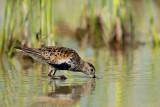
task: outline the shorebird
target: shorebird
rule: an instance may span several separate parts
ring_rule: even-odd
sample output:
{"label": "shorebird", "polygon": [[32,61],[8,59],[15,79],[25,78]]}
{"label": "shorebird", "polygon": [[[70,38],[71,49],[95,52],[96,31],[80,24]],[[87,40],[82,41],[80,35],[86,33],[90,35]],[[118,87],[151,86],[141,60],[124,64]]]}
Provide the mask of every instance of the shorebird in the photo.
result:
{"label": "shorebird", "polygon": [[[95,68],[92,64],[81,59],[81,58],[74,50],[70,48],[62,47],[51,46],[40,48],[31,48],[19,46],[16,46],[15,48],[23,51],[33,58],[34,60],[50,65],[52,68],[48,75],[50,77],[56,77],[55,75],[57,70],[67,70],[77,72],[81,72],[85,74],[90,76],[91,78],[95,78]],[[52,75],[52,71],[54,70],[54,72]]]}

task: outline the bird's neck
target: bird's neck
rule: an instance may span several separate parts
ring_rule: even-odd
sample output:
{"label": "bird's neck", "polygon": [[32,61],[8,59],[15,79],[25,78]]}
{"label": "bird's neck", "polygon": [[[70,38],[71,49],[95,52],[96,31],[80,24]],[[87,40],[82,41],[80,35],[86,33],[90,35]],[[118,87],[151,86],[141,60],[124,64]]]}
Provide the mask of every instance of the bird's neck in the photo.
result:
{"label": "bird's neck", "polygon": [[82,60],[81,59],[77,68],[77,71],[84,72],[84,67],[86,62]]}

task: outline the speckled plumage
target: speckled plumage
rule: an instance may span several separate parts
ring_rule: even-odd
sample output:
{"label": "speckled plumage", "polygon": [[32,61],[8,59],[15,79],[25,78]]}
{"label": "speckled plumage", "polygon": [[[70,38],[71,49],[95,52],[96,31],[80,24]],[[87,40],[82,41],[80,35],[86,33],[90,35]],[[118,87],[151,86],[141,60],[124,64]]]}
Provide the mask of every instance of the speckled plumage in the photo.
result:
{"label": "speckled plumage", "polygon": [[[17,49],[19,49],[27,53],[34,59],[37,61],[47,64],[49,64],[53,69],[54,67],[55,71],[53,75],[55,75],[56,70],[68,70],[78,72],[84,72],[82,73],[92,76],[90,77],[95,77],[94,73],[95,69],[93,65],[87,62],[83,61],[77,53],[73,50],[69,48],[63,47],[50,46],[42,48],[30,48],[18,46],[14,47]],[[49,74],[50,77],[52,72],[52,70]]]}

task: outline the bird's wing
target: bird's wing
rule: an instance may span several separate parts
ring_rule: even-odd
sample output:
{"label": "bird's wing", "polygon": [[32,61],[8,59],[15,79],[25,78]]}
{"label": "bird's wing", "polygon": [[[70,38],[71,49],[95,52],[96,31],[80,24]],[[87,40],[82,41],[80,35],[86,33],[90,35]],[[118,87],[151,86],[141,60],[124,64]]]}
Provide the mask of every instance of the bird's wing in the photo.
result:
{"label": "bird's wing", "polygon": [[69,63],[73,60],[72,59],[78,58],[76,59],[80,58],[78,54],[73,50],[69,48],[61,47],[55,47],[51,46],[49,47],[39,48],[38,51],[40,54],[39,53],[38,58],[40,58],[42,62],[48,63],[51,64],[60,64],[65,63]]}

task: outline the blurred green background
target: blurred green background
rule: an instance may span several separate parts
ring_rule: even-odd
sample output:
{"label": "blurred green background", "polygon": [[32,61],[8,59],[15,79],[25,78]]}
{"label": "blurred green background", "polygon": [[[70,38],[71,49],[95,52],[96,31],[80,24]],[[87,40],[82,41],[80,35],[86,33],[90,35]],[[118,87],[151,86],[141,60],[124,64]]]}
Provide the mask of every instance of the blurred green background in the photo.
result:
{"label": "blurred green background", "polygon": [[55,45],[56,41],[60,45],[64,45],[57,38],[68,38],[72,39],[78,43],[82,47],[86,47],[86,45],[91,45],[91,46],[100,48],[101,47],[110,46],[113,48],[120,49],[128,47],[136,47],[139,45],[148,44],[152,45],[153,44],[157,46],[159,45],[159,32],[160,34],[159,25],[159,0],[96,0],[70,0],[66,1],[62,0],[36,0],[32,1],[24,0],[15,0],[17,1],[9,0],[1,0],[0,29],[1,40],[0,45],[0,53],[7,51],[8,55],[12,55],[13,51],[13,47],[16,45],[22,45],[32,47],[39,47],[51,45]]}
{"label": "blurred green background", "polygon": [[[159,47],[160,35],[160,19],[160,0],[0,0],[0,52],[1,56],[0,65],[0,106],[5,107],[53,107],[51,106],[58,107],[68,107],[72,106],[79,107],[154,107],[159,107],[160,103],[159,97],[160,83],[160,51]],[[37,48],[47,46],[62,46],[69,47],[77,51],[84,60],[93,63],[96,69],[96,79],[91,79],[83,74],[66,71],[61,71],[56,74],[64,74],[68,79],[64,81],[60,80],[51,80],[47,75],[50,69],[48,66],[36,62],[27,55],[14,49],[15,45],[20,45]]]}

